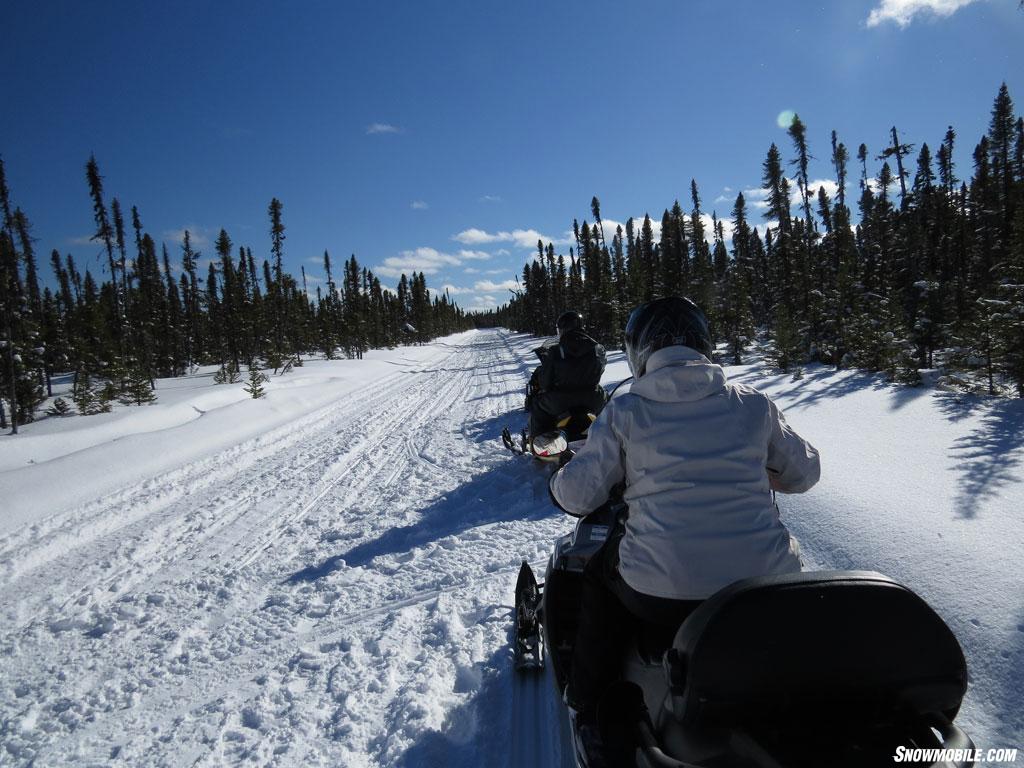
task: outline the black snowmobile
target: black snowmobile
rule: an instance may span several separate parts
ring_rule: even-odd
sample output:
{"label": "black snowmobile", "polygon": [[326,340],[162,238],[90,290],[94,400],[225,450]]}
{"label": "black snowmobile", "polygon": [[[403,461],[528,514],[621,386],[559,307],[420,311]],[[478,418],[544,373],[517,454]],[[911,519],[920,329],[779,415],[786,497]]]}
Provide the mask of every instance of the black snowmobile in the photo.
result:
{"label": "black snowmobile", "polygon": [[506,448],[518,455],[527,455],[539,460],[557,462],[573,443],[585,441],[587,433],[596,416],[585,409],[578,409],[565,412],[559,416],[554,429],[531,437],[524,428],[515,439],[507,426],[502,430],[502,441]]}
{"label": "black snowmobile", "polygon": [[[911,765],[956,768],[974,764],[966,754],[974,744],[953,722],[967,687],[964,654],[948,626],[919,596],[886,576],[869,571],[824,571],[742,580],[724,588],[701,604],[677,629],[638,625],[621,661],[621,679],[602,697],[597,714],[604,754],[591,756],[572,733],[579,768],[599,765],[662,768],[868,768],[892,765],[898,747],[953,750],[939,760]],[[580,520],[572,533],[557,539],[541,585],[524,561],[517,586],[517,639],[529,653],[515,652],[519,669],[540,668],[548,656],[560,699],[568,679],[579,610],[583,567],[625,517],[625,505],[610,503]]]}
{"label": "black snowmobile", "polygon": [[[542,461],[560,462],[568,451],[579,447],[579,443],[585,441],[590,427],[598,416],[585,407],[579,407],[566,411],[558,416],[553,429],[538,435],[529,435],[525,428],[519,433],[517,441],[506,426],[502,431],[502,441],[506,448],[518,455],[527,455]],[[610,401],[620,389],[634,380],[631,376],[617,383],[605,397]]]}

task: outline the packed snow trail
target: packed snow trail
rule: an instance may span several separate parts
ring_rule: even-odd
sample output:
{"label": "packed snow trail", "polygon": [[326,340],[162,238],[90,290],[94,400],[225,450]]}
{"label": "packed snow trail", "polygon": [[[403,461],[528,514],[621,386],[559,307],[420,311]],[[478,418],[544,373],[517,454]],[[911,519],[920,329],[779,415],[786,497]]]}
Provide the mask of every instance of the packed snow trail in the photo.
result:
{"label": "packed snow trail", "polygon": [[[550,508],[538,468],[502,453],[495,438],[504,423],[519,424],[527,365],[510,349],[506,335],[493,332],[455,337],[429,357],[369,383],[347,398],[252,440],[98,499],[88,501],[0,539],[3,684],[0,734],[5,758],[25,763],[212,764],[247,761],[311,765],[480,765],[507,760],[514,683],[508,647],[514,578],[523,557],[541,568],[549,542],[569,525]],[[549,753],[558,732],[535,735]]]}
{"label": "packed snow trail", "polygon": [[[300,372],[270,381],[266,400],[252,401],[236,385],[210,386],[201,376],[160,382],[160,405],[29,425],[19,437],[0,440],[0,765],[87,765],[475,766],[572,765],[563,741],[565,718],[547,674],[523,678],[512,671],[511,637],[514,583],[523,558],[541,575],[553,540],[573,523],[552,509],[545,490],[548,468],[508,454],[497,441],[502,426],[523,426],[522,398],[536,338],[479,330],[420,347],[371,352],[361,361],[309,361]],[[1024,738],[1024,617],[1020,552],[1024,523],[1024,403],[958,396],[928,388],[899,390],[867,374],[812,367],[799,382],[755,363],[725,371],[775,397],[795,429],[822,450],[823,481],[807,495],[780,498],[783,518],[799,538],[808,567],[878,569],[919,591],[952,627],[966,652],[972,682],[959,720],[982,749],[1020,746]],[[620,354],[609,353],[608,386],[628,375]]]}

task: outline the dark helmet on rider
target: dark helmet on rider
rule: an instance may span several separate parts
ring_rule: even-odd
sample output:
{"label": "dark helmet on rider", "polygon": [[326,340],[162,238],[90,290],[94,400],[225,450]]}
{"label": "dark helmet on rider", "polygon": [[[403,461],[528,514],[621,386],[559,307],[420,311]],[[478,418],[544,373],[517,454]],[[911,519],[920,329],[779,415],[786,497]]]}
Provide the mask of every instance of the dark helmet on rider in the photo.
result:
{"label": "dark helmet on rider", "polygon": [[645,373],[648,360],[654,352],[667,346],[680,345],[690,347],[710,359],[712,352],[712,345],[706,317],[700,308],[688,298],[670,296],[648,302],[634,309],[628,320],[625,331],[625,346],[628,364],[631,372],[637,378]]}
{"label": "dark helmet on rider", "polygon": [[556,328],[559,335],[571,330],[583,330],[583,318],[580,313],[572,311],[566,311],[559,316],[556,323]]}

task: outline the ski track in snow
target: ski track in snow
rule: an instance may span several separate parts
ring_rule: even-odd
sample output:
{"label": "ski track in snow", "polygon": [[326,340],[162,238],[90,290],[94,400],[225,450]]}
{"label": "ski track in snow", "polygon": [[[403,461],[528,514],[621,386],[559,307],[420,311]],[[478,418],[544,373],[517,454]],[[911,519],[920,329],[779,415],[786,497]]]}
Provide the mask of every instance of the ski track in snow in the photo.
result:
{"label": "ski track in snow", "polygon": [[533,686],[529,706],[521,709],[509,648],[513,580],[523,557],[540,569],[551,540],[570,525],[550,508],[539,469],[502,451],[495,439],[503,424],[522,425],[521,398],[530,366],[504,333],[491,332],[437,347],[434,357],[399,370],[339,401],[258,438],[15,531],[0,540],[3,689],[0,693],[0,762],[48,764],[211,765],[234,763],[325,765],[495,765],[512,759],[507,742],[513,725],[541,765],[556,748],[554,711],[551,681]]}

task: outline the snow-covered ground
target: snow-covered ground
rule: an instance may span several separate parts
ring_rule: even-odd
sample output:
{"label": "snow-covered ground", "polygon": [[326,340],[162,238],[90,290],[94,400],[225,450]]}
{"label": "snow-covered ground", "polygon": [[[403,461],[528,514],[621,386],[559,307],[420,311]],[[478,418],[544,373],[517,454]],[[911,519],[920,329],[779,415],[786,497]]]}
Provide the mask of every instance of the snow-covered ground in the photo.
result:
{"label": "snow-covered ground", "polygon": [[[315,361],[270,383],[266,400],[253,401],[236,385],[213,386],[208,375],[159,382],[160,404],[95,416],[45,420],[0,441],[0,764],[436,766],[559,764],[558,711],[545,681],[516,685],[508,651],[513,583],[522,558],[542,569],[551,540],[572,526],[546,499],[546,469],[506,454],[497,439],[502,425],[522,426],[522,397],[535,340],[498,331],[464,333],[423,347],[374,352],[361,361]],[[959,396],[930,389],[895,389],[866,374],[812,368],[797,382],[754,365],[727,368],[728,374],[769,391],[785,410],[791,424],[821,449],[823,482],[806,496],[782,498],[782,511],[811,566],[870,568],[888,573],[920,592],[948,621],[967,652],[972,684],[960,721],[982,748],[1020,746],[1024,738],[1024,446],[1024,403]],[[626,377],[622,356],[612,354],[606,382]]]}

